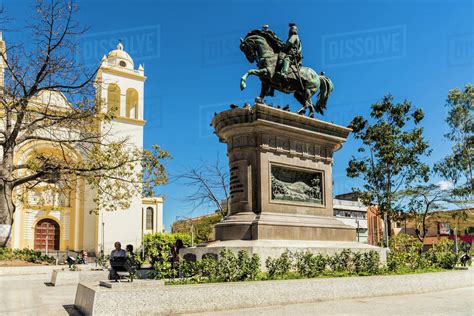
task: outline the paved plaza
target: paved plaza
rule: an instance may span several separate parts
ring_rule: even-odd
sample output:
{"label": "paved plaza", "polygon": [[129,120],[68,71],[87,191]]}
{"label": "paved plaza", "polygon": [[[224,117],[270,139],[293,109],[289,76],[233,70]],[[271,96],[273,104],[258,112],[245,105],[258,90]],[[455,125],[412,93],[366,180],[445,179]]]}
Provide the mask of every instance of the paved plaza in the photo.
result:
{"label": "paved plaza", "polygon": [[375,297],[364,299],[358,299],[331,301],[307,304],[300,304],[261,308],[244,309],[221,312],[194,314],[207,316],[216,315],[221,315],[225,316],[236,315],[269,315],[273,316],[286,315],[377,315],[418,315],[474,315],[474,286],[431,293],[392,296],[386,297]]}
{"label": "paved plaza", "polygon": [[58,287],[50,286],[51,274],[38,274],[34,275],[24,275],[0,276],[0,315],[66,315],[71,314],[80,315],[73,307],[74,300],[77,286],[64,286]]}
{"label": "paved plaza", "polygon": [[[311,304],[302,304],[261,308],[244,309],[211,313],[203,313],[203,315],[308,315],[320,314],[371,315],[470,315],[474,314],[474,286],[430,293],[384,297],[375,297],[364,299],[359,299],[336,301],[330,301]],[[50,279],[50,274],[39,274],[35,275],[11,276],[0,276],[0,315],[79,315],[73,306],[77,286],[63,286],[59,287],[47,286]]]}

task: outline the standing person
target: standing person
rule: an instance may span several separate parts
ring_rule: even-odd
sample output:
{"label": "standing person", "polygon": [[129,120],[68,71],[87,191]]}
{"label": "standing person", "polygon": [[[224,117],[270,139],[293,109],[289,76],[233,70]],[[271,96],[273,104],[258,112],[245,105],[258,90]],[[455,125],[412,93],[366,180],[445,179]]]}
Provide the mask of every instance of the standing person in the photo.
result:
{"label": "standing person", "polygon": [[83,264],[87,264],[88,254],[86,250],[82,250],[81,252],[81,256],[82,262]]}
{"label": "standing person", "polygon": [[184,245],[181,239],[177,239],[175,243],[171,249],[171,255],[170,260],[173,266],[173,268],[176,268],[179,262],[179,250],[182,248],[184,248]]}
{"label": "standing person", "polygon": [[[126,258],[126,252],[121,247],[121,243],[117,241],[117,242],[114,243],[115,250],[112,250],[110,257],[110,261],[111,263],[118,258]],[[113,267],[110,268],[109,279],[112,280],[117,280],[119,276],[118,275],[116,271],[115,271]]]}

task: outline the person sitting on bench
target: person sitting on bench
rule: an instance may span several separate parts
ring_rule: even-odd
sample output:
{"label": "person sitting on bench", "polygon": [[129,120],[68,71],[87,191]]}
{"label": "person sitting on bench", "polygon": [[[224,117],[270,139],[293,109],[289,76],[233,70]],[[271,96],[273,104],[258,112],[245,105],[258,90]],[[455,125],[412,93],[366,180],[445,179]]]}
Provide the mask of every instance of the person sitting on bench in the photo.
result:
{"label": "person sitting on bench", "polygon": [[110,260],[111,266],[110,270],[109,279],[112,280],[116,280],[120,278],[117,272],[114,268],[114,266],[113,262],[116,261],[122,260],[126,260],[126,252],[121,247],[121,243],[117,241],[114,245],[115,249],[111,251]]}

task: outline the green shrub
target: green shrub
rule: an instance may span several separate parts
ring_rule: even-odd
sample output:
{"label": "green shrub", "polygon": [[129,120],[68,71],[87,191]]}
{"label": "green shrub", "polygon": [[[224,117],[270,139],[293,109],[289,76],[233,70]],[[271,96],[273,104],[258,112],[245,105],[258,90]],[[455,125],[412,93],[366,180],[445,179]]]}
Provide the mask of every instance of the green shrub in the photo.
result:
{"label": "green shrub", "polygon": [[271,278],[276,277],[280,277],[290,272],[293,268],[293,262],[291,253],[287,250],[283,252],[279,258],[274,258],[268,257],[266,260],[266,266],[268,274]]}
{"label": "green shrub", "polygon": [[422,255],[423,245],[417,238],[406,234],[399,234],[390,238],[390,251],[387,256],[387,265],[390,271],[414,270],[429,267],[429,261]]}
{"label": "green shrub", "polygon": [[[258,255],[254,254],[250,257],[247,252],[243,250],[239,251],[237,255],[233,252],[227,249],[225,249],[220,252],[218,260],[211,257],[207,257],[198,262],[193,262],[184,260],[180,260],[178,271],[174,271],[174,273],[168,271],[166,275],[174,275],[174,277],[178,276],[181,278],[190,278],[195,280],[198,282],[202,282],[206,280],[212,282],[229,282],[238,281],[255,280],[260,272],[260,259]],[[162,268],[161,266],[157,266],[157,268]],[[159,276],[163,276],[163,274],[159,274]]]}
{"label": "green shrub", "polygon": [[19,260],[34,263],[47,263],[52,264],[56,262],[55,258],[50,256],[44,255],[39,251],[34,250],[27,248],[22,249],[0,248],[0,261],[13,260]]}
{"label": "green shrub", "polygon": [[425,255],[431,266],[444,269],[453,269],[459,259],[457,255],[454,250],[454,242],[447,239],[442,239],[439,243],[435,244],[427,251]]}
{"label": "green shrub", "polygon": [[173,267],[172,263],[166,260],[162,261],[156,261],[153,265],[153,267],[154,271],[150,273],[149,277],[152,277],[156,279],[174,278],[178,275],[177,271]]}
{"label": "green shrub", "polygon": [[349,268],[352,268],[350,259],[351,257],[351,251],[348,249],[344,249],[341,253],[337,253],[329,258],[328,263],[332,271],[337,272],[348,272]]}
{"label": "green shrub", "polygon": [[351,260],[353,261],[353,265],[356,273],[359,274],[375,274],[379,273],[380,259],[379,253],[373,250],[367,252],[359,252],[353,253]]}
{"label": "green shrub", "polygon": [[178,239],[180,239],[183,241],[184,247],[188,247],[191,243],[191,238],[189,234],[179,233],[174,234],[166,233],[155,233],[153,234],[146,234],[144,237],[144,242],[145,254],[144,261],[151,263],[153,267],[157,261],[167,261],[171,251],[171,249]]}
{"label": "green shrub", "polygon": [[316,276],[322,274],[322,273],[326,267],[327,262],[327,258],[320,254],[313,255],[312,253],[308,252],[301,252],[296,254],[296,269],[299,274],[307,278],[311,278]]}
{"label": "green shrub", "polygon": [[214,279],[218,280],[222,282],[228,282],[237,281],[239,276],[238,260],[235,254],[231,250],[225,249],[220,252],[217,268],[216,275]]}
{"label": "green shrub", "polygon": [[218,260],[212,257],[207,257],[203,259],[202,259],[199,263],[200,274],[204,277],[209,279],[211,281],[217,281],[216,277],[217,277]]}
{"label": "green shrub", "polygon": [[258,254],[253,254],[251,258],[245,250],[241,250],[238,254],[237,262],[239,271],[238,279],[242,281],[249,280],[254,280],[260,272],[260,259]]}
{"label": "green shrub", "polygon": [[180,260],[179,265],[178,271],[178,276],[185,278],[199,278],[200,274],[200,265],[199,263],[194,261]]}

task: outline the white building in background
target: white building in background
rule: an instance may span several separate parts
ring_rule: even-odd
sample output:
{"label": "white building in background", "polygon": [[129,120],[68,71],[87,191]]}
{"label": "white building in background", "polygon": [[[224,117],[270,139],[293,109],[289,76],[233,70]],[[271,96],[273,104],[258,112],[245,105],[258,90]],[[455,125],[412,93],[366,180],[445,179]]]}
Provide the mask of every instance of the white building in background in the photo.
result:
{"label": "white building in background", "polygon": [[161,197],[155,197],[143,198],[142,203],[143,215],[142,217],[143,223],[142,222],[144,234],[154,233],[158,232],[163,233],[165,232],[163,217],[163,206],[164,198],[160,196]]}
{"label": "white building in background", "polygon": [[[52,188],[50,184],[39,185],[27,192],[21,192],[27,197],[18,200],[11,242],[13,248],[29,248],[41,250],[58,251],[70,250],[77,251],[84,249],[91,253],[110,252],[115,241],[120,241],[122,245],[131,244],[137,248],[141,244],[144,233],[164,232],[163,217],[163,197],[143,198],[139,196],[134,196],[128,209],[111,212],[101,211],[98,215],[89,213],[95,207],[94,202],[95,192],[81,179],[76,187],[67,192],[61,192],[60,188]],[[102,125],[103,135],[122,139],[128,137],[130,146],[143,147],[144,122],[144,83],[146,79],[142,65],[135,67],[134,61],[119,42],[116,48],[103,57],[96,79],[97,94],[109,108],[116,108],[116,116],[111,123]],[[25,161],[38,152],[54,155],[58,149],[46,142],[34,142],[25,144],[16,154],[18,161]],[[58,92],[49,91],[37,96],[35,102],[41,103],[46,98],[50,106],[63,107],[71,106],[64,95]],[[85,159],[77,149],[70,147],[71,153],[77,159]],[[0,47],[5,47],[4,41],[0,39]],[[3,71],[0,76],[3,81]]]}
{"label": "white building in background", "polygon": [[347,194],[337,195],[333,200],[334,216],[345,224],[353,227],[357,229],[357,235],[358,241],[364,243],[368,243],[368,235],[367,212],[367,208],[355,195],[350,193],[351,194]]}

